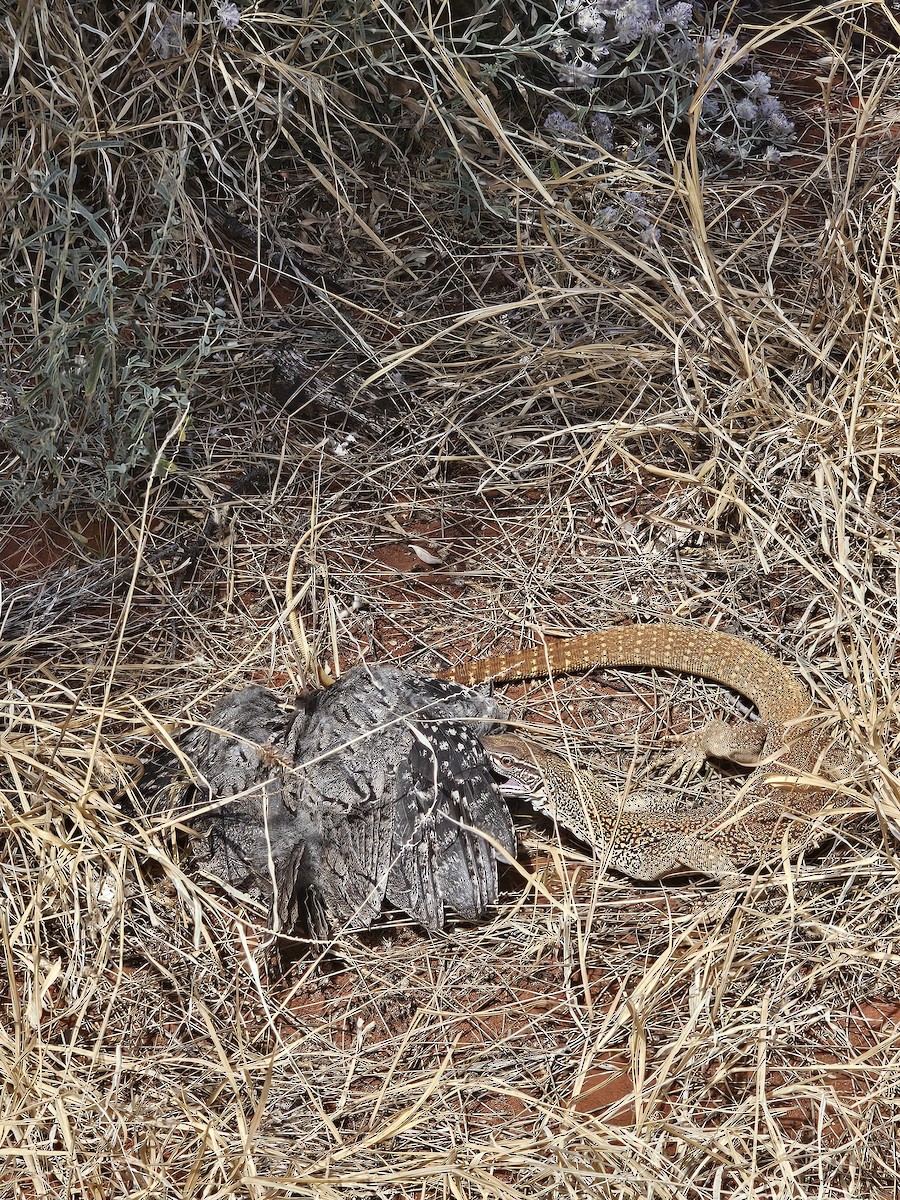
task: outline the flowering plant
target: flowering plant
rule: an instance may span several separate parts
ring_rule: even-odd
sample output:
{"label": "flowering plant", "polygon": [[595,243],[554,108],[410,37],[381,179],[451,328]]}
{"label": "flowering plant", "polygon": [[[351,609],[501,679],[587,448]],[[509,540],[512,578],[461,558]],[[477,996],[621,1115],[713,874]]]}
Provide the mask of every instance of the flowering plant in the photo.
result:
{"label": "flowering plant", "polygon": [[555,26],[549,49],[558,83],[571,94],[566,109],[556,106],[545,119],[545,129],[569,140],[592,142],[605,151],[621,150],[628,158],[652,164],[657,158],[659,141],[676,136],[698,91],[704,96],[698,119],[698,143],[706,152],[707,163],[777,162],[795,127],[772,89],[771,77],[759,71],[750,72],[737,38],[712,29],[704,31],[693,5],[685,0],[667,6],[656,0],[564,0],[564,7]]}

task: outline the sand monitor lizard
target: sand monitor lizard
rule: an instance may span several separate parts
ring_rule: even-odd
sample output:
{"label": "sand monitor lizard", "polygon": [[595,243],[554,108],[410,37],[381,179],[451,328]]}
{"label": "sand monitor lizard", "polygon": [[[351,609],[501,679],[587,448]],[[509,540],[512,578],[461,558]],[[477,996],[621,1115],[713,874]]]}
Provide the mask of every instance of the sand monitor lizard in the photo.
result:
{"label": "sand monitor lizard", "polygon": [[[655,880],[680,868],[712,875],[732,888],[739,882],[741,868],[765,858],[778,846],[786,829],[791,852],[815,841],[811,828],[812,816],[828,806],[828,794],[810,778],[828,767],[829,740],[809,725],[811,698],[804,686],[774,658],[745,639],[699,627],[647,624],[599,630],[536,648],[465,663],[442,672],[438,677],[466,684],[553,676],[600,666],[657,668],[693,674],[726,685],[753,702],[762,719],[731,724],[715,719],[688,740],[693,747],[707,755],[755,767],[734,806],[661,811],[658,803],[622,805],[595,773],[573,769],[565,759],[512,734],[482,737],[498,771],[561,825],[594,847],[607,864],[638,880]],[[785,791],[767,781],[773,771],[796,782]]]}

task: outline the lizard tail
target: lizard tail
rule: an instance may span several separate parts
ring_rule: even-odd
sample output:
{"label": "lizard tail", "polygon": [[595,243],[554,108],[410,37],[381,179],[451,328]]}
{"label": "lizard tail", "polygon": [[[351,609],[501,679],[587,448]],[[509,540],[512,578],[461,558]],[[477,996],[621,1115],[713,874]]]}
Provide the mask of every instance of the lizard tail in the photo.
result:
{"label": "lizard tail", "polygon": [[600,667],[645,667],[671,670],[696,675],[726,685],[752,701],[764,721],[785,722],[799,718],[807,712],[811,703],[808,691],[778,660],[745,639],[701,627],[666,624],[646,624],[610,628],[552,641],[537,648],[509,653],[463,664],[439,673],[439,678],[469,685],[489,680],[501,682],[558,675]]}

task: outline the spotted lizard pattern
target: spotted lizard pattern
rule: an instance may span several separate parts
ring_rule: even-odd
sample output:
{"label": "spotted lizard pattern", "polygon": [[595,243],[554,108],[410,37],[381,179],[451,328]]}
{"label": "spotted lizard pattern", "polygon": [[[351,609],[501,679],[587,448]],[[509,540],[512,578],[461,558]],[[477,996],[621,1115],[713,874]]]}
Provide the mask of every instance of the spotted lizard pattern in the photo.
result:
{"label": "spotted lizard pattern", "polygon": [[[593,772],[576,770],[564,759],[512,734],[488,735],[482,739],[509,790],[526,793],[558,823],[595,848],[608,865],[640,880],[655,880],[678,869],[695,870],[736,886],[742,867],[766,858],[787,828],[792,851],[815,841],[810,819],[830,803],[827,790],[803,784],[802,778],[828,770],[830,741],[815,729],[810,696],[801,683],[776,659],[745,639],[703,628],[657,623],[600,630],[526,650],[466,663],[443,672],[438,677],[468,684],[552,676],[599,667],[639,667],[664,669],[696,675],[726,685],[750,700],[758,710],[761,720],[730,725],[721,720],[713,721],[691,739],[694,749],[755,768],[730,811],[711,804],[698,810],[661,811],[658,802],[623,805]],[[773,767],[778,774],[801,779],[787,790],[776,789],[767,780]]]}

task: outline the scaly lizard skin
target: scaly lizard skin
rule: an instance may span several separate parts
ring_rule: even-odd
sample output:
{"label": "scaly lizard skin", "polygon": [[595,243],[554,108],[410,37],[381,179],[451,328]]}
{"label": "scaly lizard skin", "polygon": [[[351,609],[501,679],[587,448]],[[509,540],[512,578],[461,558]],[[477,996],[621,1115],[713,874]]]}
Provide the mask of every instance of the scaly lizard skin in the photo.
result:
{"label": "scaly lizard skin", "polygon": [[[696,675],[727,685],[754,703],[762,720],[731,725],[714,720],[689,742],[712,756],[757,766],[739,795],[738,810],[727,815],[719,807],[661,812],[659,801],[622,806],[594,773],[574,770],[564,759],[512,734],[482,738],[498,770],[517,788],[526,792],[560,824],[594,847],[610,866],[640,880],[654,880],[681,867],[701,872],[733,885],[740,879],[739,868],[764,858],[781,835],[778,825],[794,816],[809,817],[828,805],[828,796],[803,785],[777,792],[766,780],[767,769],[757,764],[777,758],[777,770],[788,775],[818,774],[829,744],[816,733],[792,733],[789,725],[810,713],[811,701],[806,689],[777,660],[744,639],[710,630],[662,624],[649,624],[607,629],[556,642],[540,648],[490,657],[441,672],[439,677],[467,684],[545,677],[601,666],[662,668]],[[808,829],[789,840],[793,850],[814,840]]]}

